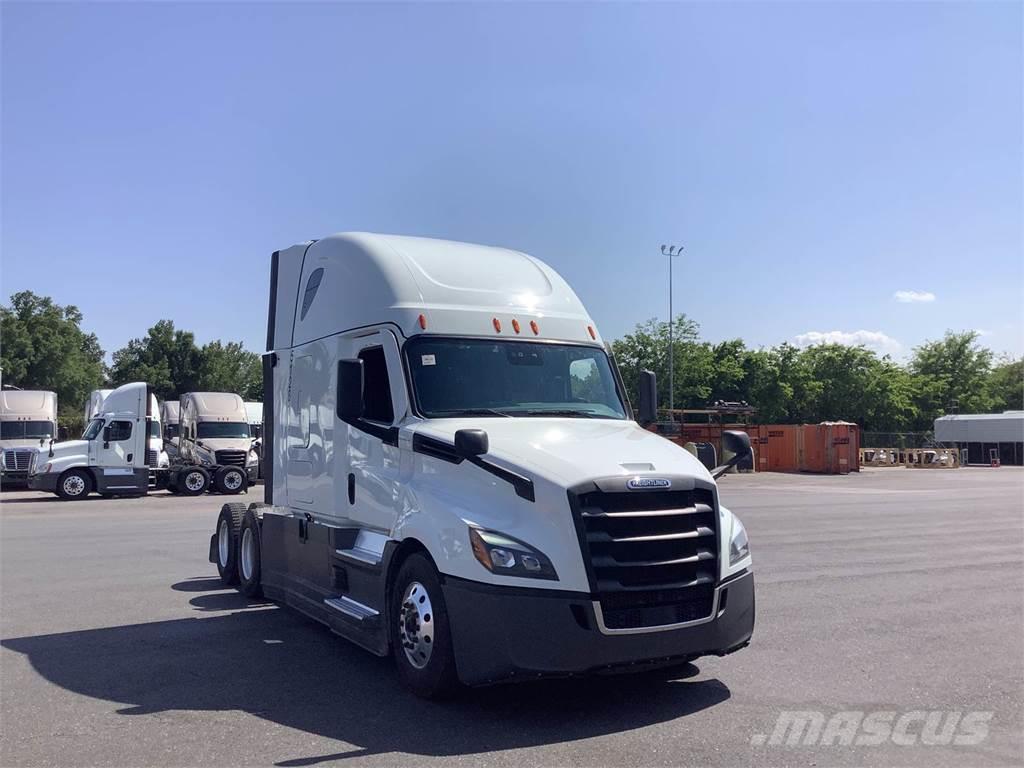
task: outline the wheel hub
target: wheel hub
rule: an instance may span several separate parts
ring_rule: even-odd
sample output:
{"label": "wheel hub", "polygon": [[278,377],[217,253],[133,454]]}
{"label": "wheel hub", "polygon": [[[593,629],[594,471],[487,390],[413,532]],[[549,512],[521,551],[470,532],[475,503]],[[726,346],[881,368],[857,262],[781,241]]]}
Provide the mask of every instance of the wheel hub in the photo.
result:
{"label": "wheel hub", "polygon": [[200,472],[191,472],[186,475],[185,482],[187,488],[192,491],[199,490],[203,485],[203,478]]}
{"label": "wheel hub", "polygon": [[85,484],[82,478],[77,475],[73,475],[66,478],[63,483],[63,490],[70,496],[76,496],[81,494],[84,490]]}
{"label": "wheel hub", "polygon": [[399,637],[407,659],[416,669],[422,669],[429,663],[434,641],[434,632],[433,611],[429,595],[425,587],[420,582],[411,582],[404,592],[399,619]]}
{"label": "wheel hub", "polygon": [[224,484],[228,489],[233,490],[238,489],[242,484],[241,474],[237,472],[229,472],[224,477]]}

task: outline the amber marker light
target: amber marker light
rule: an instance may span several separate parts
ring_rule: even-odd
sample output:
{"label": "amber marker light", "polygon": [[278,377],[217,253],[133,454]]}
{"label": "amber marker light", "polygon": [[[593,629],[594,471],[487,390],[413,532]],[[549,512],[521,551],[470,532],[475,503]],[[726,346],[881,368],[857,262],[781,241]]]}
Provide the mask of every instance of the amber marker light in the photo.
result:
{"label": "amber marker light", "polygon": [[499,319],[495,317],[492,321],[495,331],[499,333],[501,332],[501,323]]}
{"label": "amber marker light", "polygon": [[535,320],[531,320],[530,325],[531,329],[535,335],[539,335],[539,326]]}
{"label": "amber marker light", "polygon": [[521,333],[520,332],[520,325],[517,319],[513,319],[511,322],[513,330],[517,334]]}
{"label": "amber marker light", "polygon": [[427,326],[426,318],[424,314],[419,314],[418,319],[418,324],[421,329],[425,330]]}

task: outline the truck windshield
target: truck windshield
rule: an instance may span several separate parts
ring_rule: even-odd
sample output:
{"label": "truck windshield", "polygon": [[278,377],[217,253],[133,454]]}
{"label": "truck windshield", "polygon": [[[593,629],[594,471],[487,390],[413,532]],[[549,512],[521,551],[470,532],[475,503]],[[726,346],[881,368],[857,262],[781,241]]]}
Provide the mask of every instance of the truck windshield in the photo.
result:
{"label": "truck windshield", "polygon": [[82,440],[93,440],[98,436],[104,425],[104,421],[101,417],[90,421],[82,435]]}
{"label": "truck windshield", "polygon": [[197,439],[224,438],[249,438],[250,436],[248,424],[243,422],[199,422],[197,426]]}
{"label": "truck windshield", "polygon": [[52,437],[55,433],[53,422],[49,421],[6,421],[0,423],[0,439],[35,439]]}
{"label": "truck windshield", "polygon": [[626,411],[616,386],[609,359],[602,348],[579,345],[432,337],[418,337],[407,342],[406,351],[416,401],[422,415],[433,418],[462,416],[525,417],[550,416],[626,419]]}

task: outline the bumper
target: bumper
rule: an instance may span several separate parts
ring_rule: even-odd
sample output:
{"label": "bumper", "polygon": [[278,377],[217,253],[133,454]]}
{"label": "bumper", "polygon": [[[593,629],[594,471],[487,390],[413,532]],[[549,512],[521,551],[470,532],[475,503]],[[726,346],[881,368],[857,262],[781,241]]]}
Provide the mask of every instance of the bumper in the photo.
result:
{"label": "bumper", "polygon": [[4,469],[0,475],[5,483],[22,483],[26,481],[28,476],[27,470],[10,470]]}
{"label": "bumper", "polygon": [[755,611],[753,574],[749,571],[720,585],[717,612],[711,619],[671,629],[625,633],[601,631],[593,601],[585,594],[495,587],[448,577],[443,586],[450,623],[459,677],[465,684],[476,685],[517,679],[645,669],[676,664],[704,655],[724,655],[746,645],[752,635]]}
{"label": "bumper", "polygon": [[247,476],[248,484],[254,484],[258,480],[259,470],[258,464],[251,467],[247,467],[246,472]]}
{"label": "bumper", "polygon": [[52,492],[55,492],[57,485],[59,473],[45,473],[43,474],[36,474],[28,477],[28,485],[29,489]]}

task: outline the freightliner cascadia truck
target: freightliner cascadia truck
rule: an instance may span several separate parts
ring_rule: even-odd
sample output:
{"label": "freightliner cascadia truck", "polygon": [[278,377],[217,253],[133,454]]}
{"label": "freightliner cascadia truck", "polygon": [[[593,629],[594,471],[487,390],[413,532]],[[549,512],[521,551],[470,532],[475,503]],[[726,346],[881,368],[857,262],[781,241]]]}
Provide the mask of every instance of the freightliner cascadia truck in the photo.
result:
{"label": "freightliner cascadia truck", "polygon": [[[267,347],[264,364],[264,503],[223,505],[208,551],[224,582],[298,610],[378,656],[393,655],[400,680],[423,697],[441,696],[458,687],[541,677],[672,667],[706,654],[725,655],[748,645],[754,625],[754,584],[746,532],[738,518],[720,504],[715,480],[729,465],[709,471],[683,448],[645,429],[635,420],[620,377],[590,315],[567,283],[549,265],[518,251],[428,239],[346,232],[287,248],[272,255]],[[640,422],[654,421],[653,373],[641,375]],[[724,436],[737,461],[749,453],[749,439],[741,432]]]}

